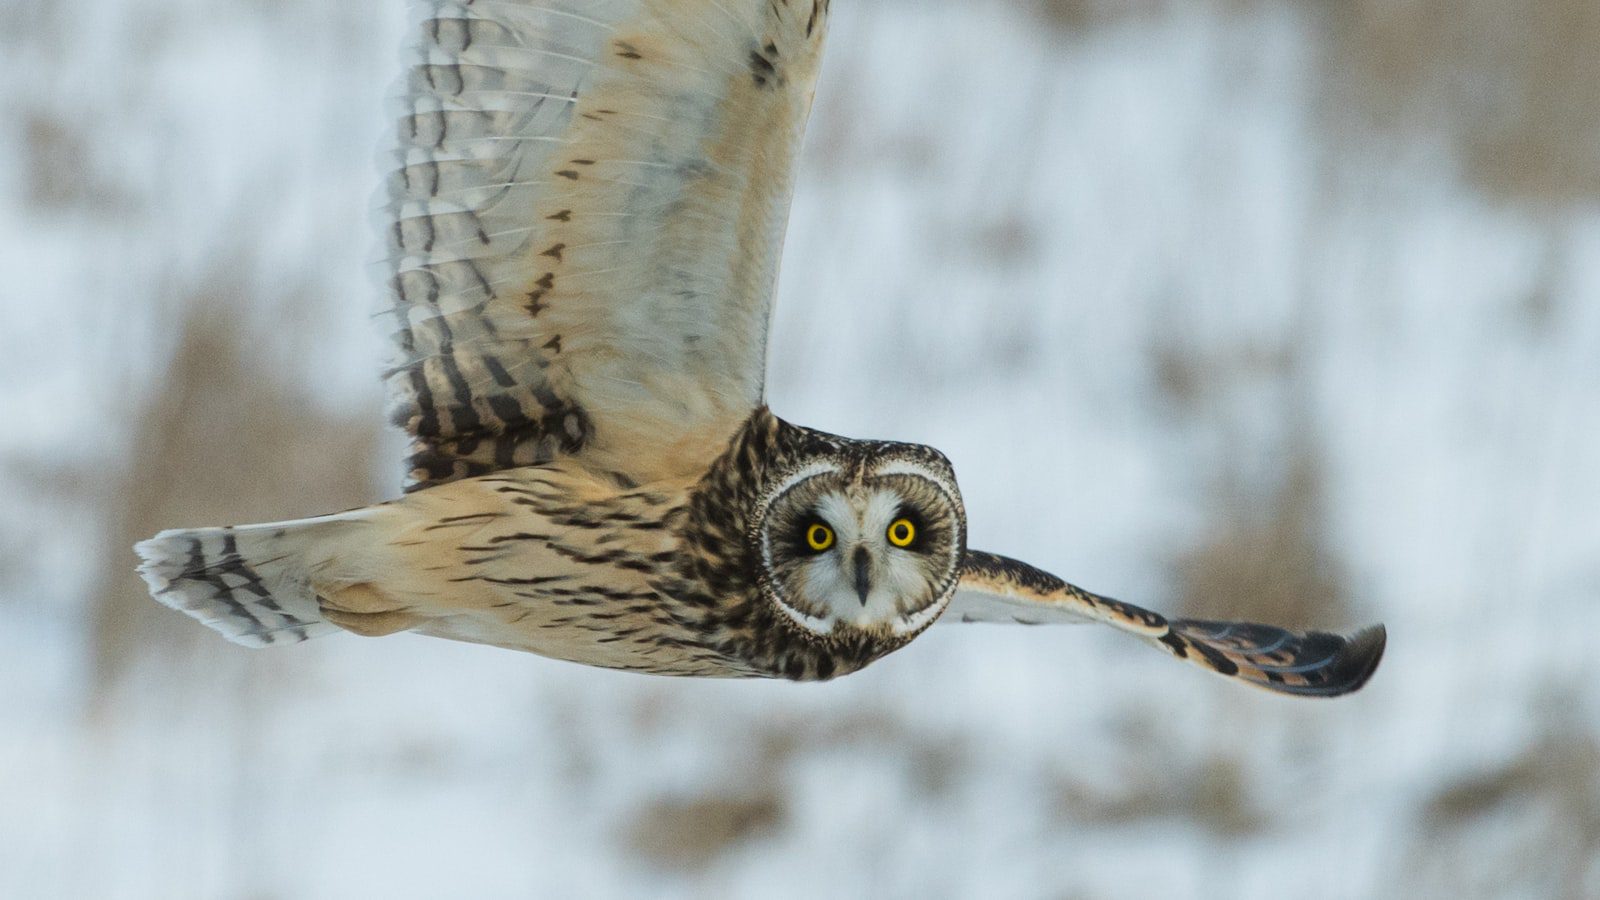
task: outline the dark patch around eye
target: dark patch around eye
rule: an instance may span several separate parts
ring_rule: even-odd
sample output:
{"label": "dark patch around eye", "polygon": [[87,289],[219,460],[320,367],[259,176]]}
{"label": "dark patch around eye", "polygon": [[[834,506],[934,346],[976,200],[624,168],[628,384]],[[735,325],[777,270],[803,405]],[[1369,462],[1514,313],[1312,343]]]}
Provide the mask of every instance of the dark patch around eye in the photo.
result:
{"label": "dark patch around eye", "polygon": [[931,535],[926,518],[919,513],[915,508],[902,504],[891,520],[891,529],[893,522],[903,518],[909,521],[914,529],[913,540],[905,546],[897,549],[919,552],[926,552]]}
{"label": "dark patch around eye", "polygon": [[[813,556],[831,549],[836,540],[836,534],[830,525],[819,516],[812,516],[800,520],[798,527],[794,531],[793,545],[797,553],[804,556]],[[811,545],[811,535],[812,529],[819,526],[826,530],[826,546],[820,549]]]}

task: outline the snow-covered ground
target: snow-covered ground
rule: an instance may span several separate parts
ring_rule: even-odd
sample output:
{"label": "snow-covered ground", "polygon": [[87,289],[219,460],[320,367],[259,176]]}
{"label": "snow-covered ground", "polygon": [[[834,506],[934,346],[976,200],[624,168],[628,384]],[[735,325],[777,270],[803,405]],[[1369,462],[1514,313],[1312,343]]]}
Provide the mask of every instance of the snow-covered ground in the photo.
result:
{"label": "snow-covered ground", "polygon": [[1090,0],[840,0],[795,207],[774,334],[771,403],[785,418],[847,434],[927,441],[949,453],[962,480],[974,546],[1020,556],[1092,588],[1156,607],[1329,626],[1386,621],[1390,656],[1364,693],[1328,703],[1249,692],[1100,629],[939,628],[865,673],[821,686],[655,680],[428,639],[338,637],[259,654],[228,646],[142,597],[126,544],[156,528],[312,514],[394,492],[398,440],[379,434],[369,215],[383,99],[405,18],[400,1],[90,0],[0,7],[0,423],[0,897],[1243,897],[1600,897],[1600,383],[1600,105],[1588,79],[1600,57],[1600,16],[1579,0],[1507,26],[1490,0],[1466,2],[1436,29],[1425,4],[1101,3]]}

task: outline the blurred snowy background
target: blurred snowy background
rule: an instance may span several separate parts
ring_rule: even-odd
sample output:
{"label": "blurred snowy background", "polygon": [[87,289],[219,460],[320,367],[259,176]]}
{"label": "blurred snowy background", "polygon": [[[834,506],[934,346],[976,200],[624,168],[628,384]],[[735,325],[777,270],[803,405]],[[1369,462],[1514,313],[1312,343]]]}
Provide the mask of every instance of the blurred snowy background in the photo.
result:
{"label": "blurred snowy background", "polygon": [[823,686],[654,680],[429,639],[337,637],[260,654],[231,646],[150,601],[133,573],[132,541],[164,527],[256,521],[344,509],[396,492],[399,439],[381,430],[368,197],[405,14],[401,0],[0,0],[0,422],[0,897],[758,897],[1600,897],[1600,90],[1600,3],[1476,0],[840,0],[796,202],[775,328],[771,402],[781,416],[847,434],[925,441],[947,450],[961,476],[976,546],[1023,557],[1099,591],[1166,610],[1328,626],[1388,623],[1389,657],[1366,692],[1335,702],[1288,701],[1207,676],[1105,629],[940,628],[864,673]]}

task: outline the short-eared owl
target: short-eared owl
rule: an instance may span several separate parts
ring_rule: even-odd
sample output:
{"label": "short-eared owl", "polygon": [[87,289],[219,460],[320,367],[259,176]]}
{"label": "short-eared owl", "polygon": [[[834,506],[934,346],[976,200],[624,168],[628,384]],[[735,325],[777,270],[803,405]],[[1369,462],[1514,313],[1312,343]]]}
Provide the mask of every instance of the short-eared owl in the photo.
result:
{"label": "short-eared owl", "polygon": [[162,533],[137,547],[154,597],[247,646],[290,643],[339,630],[374,636],[407,630],[609,667],[667,674],[825,679],[854,671],[908,643],[935,622],[1104,622],[1221,674],[1287,693],[1333,696],[1362,686],[1385,646],[1381,626],[1346,637],[1253,624],[1176,620],[1084,591],[1020,562],[967,548],[965,511],[949,461],[931,447],[841,438],[784,422],[766,409],[763,388],[767,326],[799,145],[814,91],[829,0],[425,0],[407,65],[394,169],[388,180],[390,303],[396,358],[387,375],[394,420],[412,436],[405,496],[373,507],[292,522]]}

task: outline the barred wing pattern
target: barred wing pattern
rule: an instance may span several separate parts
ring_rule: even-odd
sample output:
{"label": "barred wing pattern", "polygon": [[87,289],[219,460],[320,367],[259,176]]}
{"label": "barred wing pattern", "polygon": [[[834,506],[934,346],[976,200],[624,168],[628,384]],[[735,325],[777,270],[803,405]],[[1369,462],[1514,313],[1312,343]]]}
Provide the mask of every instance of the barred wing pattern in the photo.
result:
{"label": "barred wing pattern", "polygon": [[387,376],[394,420],[413,435],[406,486],[410,490],[575,453],[625,478],[642,481],[701,469],[762,399],[768,317],[792,187],[793,165],[813,96],[828,0],[429,0],[407,70],[395,170],[388,180],[391,291],[398,358]]}
{"label": "barred wing pattern", "polygon": [[1085,591],[1033,566],[999,555],[968,550],[958,591],[940,620],[944,622],[994,622],[1032,624],[1099,622],[1133,634],[1186,661],[1272,691],[1305,696],[1335,696],[1358,690],[1375,671],[1385,648],[1386,636],[1382,625],[1370,626],[1348,637],[1326,632],[1293,632],[1265,624],[1169,619],[1157,613]]}

